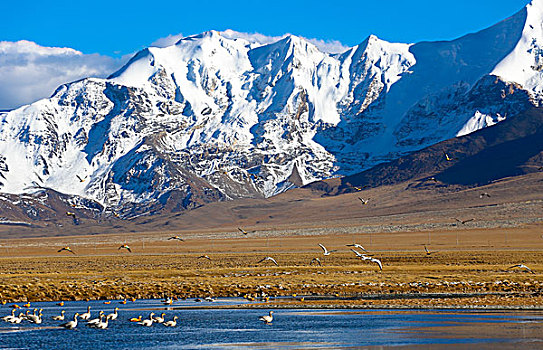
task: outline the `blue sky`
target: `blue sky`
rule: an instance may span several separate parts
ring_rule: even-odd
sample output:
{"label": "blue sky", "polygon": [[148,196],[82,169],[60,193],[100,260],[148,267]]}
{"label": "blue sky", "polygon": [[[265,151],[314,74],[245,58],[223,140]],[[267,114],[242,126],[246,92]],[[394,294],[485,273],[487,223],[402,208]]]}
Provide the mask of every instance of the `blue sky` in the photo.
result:
{"label": "blue sky", "polygon": [[258,33],[277,38],[288,33],[311,39],[321,50],[329,52],[342,52],[346,47],[358,44],[371,34],[392,42],[417,42],[425,40],[448,40],[486,28],[514,14],[527,4],[530,0],[458,0],[451,2],[422,0],[416,1],[397,0],[289,1],[282,0],[266,1],[191,0],[187,1],[134,0],[50,1],[3,1],[0,25],[0,109],[13,109],[51,95],[59,85],[88,77],[104,78],[117,70],[137,51],[151,45],[165,46],[173,43],[181,37],[214,29],[220,31],[231,29],[239,32]]}
{"label": "blue sky", "polygon": [[172,34],[193,34],[212,29],[220,30],[231,29],[243,32],[258,33],[275,36],[290,33],[310,38],[339,41],[350,46],[357,44],[371,33],[389,41],[406,42],[450,39],[487,27],[513,14],[527,4],[530,0],[505,0],[407,1],[403,0],[373,1],[326,1],[215,1],[203,0],[181,1],[133,1],[98,0],[88,1],[31,1],[7,1],[2,4],[3,15],[0,24],[0,40],[13,41],[24,39],[46,46],[70,47],[86,53],[97,53],[110,56],[119,56],[131,53],[149,45],[157,39]]}

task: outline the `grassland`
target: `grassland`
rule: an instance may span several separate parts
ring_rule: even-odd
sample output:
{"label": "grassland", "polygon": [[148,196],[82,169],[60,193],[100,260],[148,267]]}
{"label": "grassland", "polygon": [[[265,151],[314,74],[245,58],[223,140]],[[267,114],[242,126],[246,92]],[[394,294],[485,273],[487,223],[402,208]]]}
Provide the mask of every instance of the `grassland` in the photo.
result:
{"label": "grassland", "polygon": [[[0,241],[0,299],[9,302],[58,300],[160,298],[166,295],[181,298],[240,296],[255,295],[254,307],[262,304],[261,293],[272,296],[267,303],[285,306],[412,307],[510,307],[534,308],[543,307],[543,240],[541,236],[543,225],[533,224],[507,229],[477,229],[461,228],[440,231],[358,234],[294,235],[269,234],[262,232],[231,238],[215,233],[187,235],[184,242],[168,241],[169,232],[134,233],[128,240],[125,235],[110,235],[6,240]],[[383,263],[383,272],[375,264],[358,260],[345,244],[358,242]],[[257,262],[265,256],[273,256],[280,266]],[[318,243],[339,251],[324,257]],[[528,265],[535,273],[509,268],[520,263]],[[77,255],[56,251],[68,244]],[[131,245],[132,253],[117,248],[124,243]],[[321,260],[323,266],[309,265],[316,256]],[[426,255],[424,244],[433,254]],[[273,296],[292,296],[275,300]],[[212,260],[197,257],[207,254]]]}

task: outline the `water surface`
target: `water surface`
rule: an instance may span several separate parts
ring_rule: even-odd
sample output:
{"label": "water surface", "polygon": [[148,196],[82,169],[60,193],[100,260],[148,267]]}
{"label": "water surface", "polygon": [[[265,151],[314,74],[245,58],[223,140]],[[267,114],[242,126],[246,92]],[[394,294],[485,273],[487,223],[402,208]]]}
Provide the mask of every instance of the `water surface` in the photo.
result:
{"label": "water surface", "polygon": [[[234,306],[247,302],[239,299],[222,299],[214,303],[200,303],[193,301],[178,301],[168,310],[157,300],[145,300],[120,304],[117,300],[108,305],[98,301],[86,302],[66,302],[62,308],[54,303],[33,303],[32,307],[44,308],[43,324],[37,325],[26,322],[15,326],[0,320],[0,349],[146,349],[150,348],[173,349],[286,349],[372,347],[409,347],[438,348],[452,346],[456,348],[506,347],[543,348],[543,312],[481,312],[454,310],[332,310],[275,309],[273,324],[268,325],[258,321],[258,317],[267,314],[268,309],[186,309],[199,306]],[[66,318],[70,320],[75,312],[84,313],[87,305],[91,305],[92,317],[96,317],[100,309],[110,314],[115,306],[120,308],[118,320],[110,322],[108,330],[88,329],[81,320],[76,330],[68,330],[58,327],[61,321],[51,321],[51,316],[59,314],[61,309],[66,310]],[[152,327],[145,327],[129,322],[129,318],[141,315],[146,319],[151,311],[159,314],[165,311],[167,321],[175,315],[179,317],[178,327],[170,328],[154,323]],[[1,317],[10,313],[9,305],[0,307]]]}

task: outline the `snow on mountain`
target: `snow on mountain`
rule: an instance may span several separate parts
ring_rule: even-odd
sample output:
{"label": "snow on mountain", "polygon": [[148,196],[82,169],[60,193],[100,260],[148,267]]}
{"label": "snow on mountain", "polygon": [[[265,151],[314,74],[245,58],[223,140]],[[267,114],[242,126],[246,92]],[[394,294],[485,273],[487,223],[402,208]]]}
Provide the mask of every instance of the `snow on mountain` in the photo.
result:
{"label": "snow on mountain", "polygon": [[0,191],[15,194],[30,192],[38,188],[49,188],[64,194],[91,199],[128,217],[165,208],[180,210],[217,200],[274,195],[294,186],[326,178],[351,174],[452,137],[464,135],[514,116],[540,101],[543,84],[539,66],[540,54],[539,43],[543,41],[543,0],[535,1],[513,16],[487,29],[451,41],[410,44],[389,43],[373,36],[340,54],[325,53],[305,39],[291,35],[270,41],[229,31],[225,33],[211,31],[183,38],[167,48],[151,47],[139,52],[122,68],[107,79],[86,79],[63,85],[51,97],[9,112],[0,113]]}

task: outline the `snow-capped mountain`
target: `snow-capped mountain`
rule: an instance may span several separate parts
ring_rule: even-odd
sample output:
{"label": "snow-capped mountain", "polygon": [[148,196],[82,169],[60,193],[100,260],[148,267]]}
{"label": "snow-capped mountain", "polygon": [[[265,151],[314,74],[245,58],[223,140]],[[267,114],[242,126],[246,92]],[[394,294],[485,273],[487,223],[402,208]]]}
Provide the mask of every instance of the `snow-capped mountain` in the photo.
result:
{"label": "snow-capped mountain", "polygon": [[106,79],[90,78],[63,85],[49,98],[0,115],[0,191],[11,194],[30,193],[38,189],[49,188],[64,194],[88,199],[128,216],[166,207],[174,211],[208,202],[243,197],[271,196],[294,186],[332,177],[352,174],[452,137],[464,135],[514,116],[543,100],[543,0],[535,0],[517,14],[487,29],[450,41],[409,44],[390,43],[373,36],[340,54],[325,53],[304,39],[290,35],[270,43],[246,40],[229,31],[227,36],[214,30],[181,39],[174,45],[162,48],[153,47],[140,51],[122,68]]}

